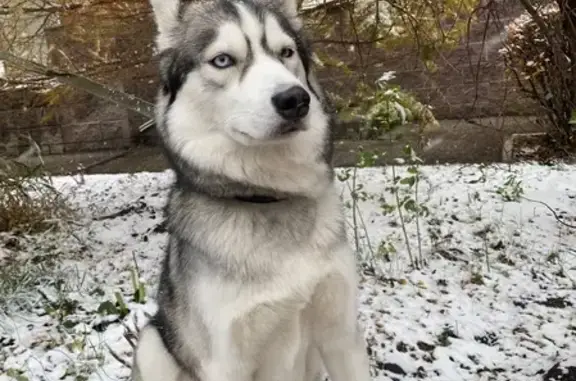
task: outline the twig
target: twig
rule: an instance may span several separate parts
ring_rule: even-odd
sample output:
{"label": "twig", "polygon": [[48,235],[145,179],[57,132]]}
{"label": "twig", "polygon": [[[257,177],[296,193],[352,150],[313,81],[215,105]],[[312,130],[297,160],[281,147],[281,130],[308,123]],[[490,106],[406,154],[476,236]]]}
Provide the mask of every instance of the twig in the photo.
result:
{"label": "twig", "polygon": [[23,70],[48,77],[53,78],[63,84],[75,87],[83,90],[93,95],[106,100],[150,118],[154,118],[154,105],[151,103],[133,95],[125,93],[121,91],[112,89],[83,76],[76,74],[57,70],[48,66],[16,56],[8,51],[0,50],[0,59],[11,65]]}
{"label": "twig", "polygon": [[558,215],[554,209],[544,202],[538,200],[534,200],[523,196],[520,197],[524,199],[527,201],[540,204],[547,208],[553,215],[557,222],[564,226],[572,229],[576,229],[576,225],[572,225],[562,221],[561,217]]}
{"label": "twig", "polygon": [[354,241],[356,248],[356,250],[359,254],[361,250],[358,230],[357,213],[358,212],[357,205],[357,197],[358,197],[356,188],[357,172],[356,166],[353,171],[351,191],[352,201],[352,211],[353,227]]}
{"label": "twig", "polygon": [[132,152],[131,150],[126,150],[106,158],[104,158],[79,169],[70,173],[71,176],[74,176],[80,174],[88,173],[89,170],[93,168],[107,163],[123,157]]}
{"label": "twig", "polygon": [[[406,221],[403,215],[402,208],[402,204],[399,197],[398,193],[399,189],[395,184],[394,194],[400,221],[405,242],[411,266],[418,268],[419,266],[416,265],[412,252],[410,243],[409,238],[406,227]],[[393,179],[396,179],[395,165],[392,165],[392,169]]]}
{"label": "twig", "polygon": [[95,221],[100,221],[118,218],[132,213],[137,213],[147,208],[148,204],[142,202],[138,205],[129,205],[128,207],[121,209],[120,210],[110,214],[97,217],[94,218]]}
{"label": "twig", "polygon": [[112,356],[115,359],[127,368],[130,369],[132,368],[132,365],[127,361],[121,357],[111,348],[109,344],[105,344],[109,352]]}
{"label": "twig", "polygon": [[419,264],[422,268],[424,265],[422,250],[422,241],[420,225],[420,214],[421,210],[420,207],[418,194],[419,178],[420,174],[416,172],[415,179],[415,183],[414,187],[415,193],[415,198],[416,212],[415,219],[417,234],[418,254],[418,258]]}

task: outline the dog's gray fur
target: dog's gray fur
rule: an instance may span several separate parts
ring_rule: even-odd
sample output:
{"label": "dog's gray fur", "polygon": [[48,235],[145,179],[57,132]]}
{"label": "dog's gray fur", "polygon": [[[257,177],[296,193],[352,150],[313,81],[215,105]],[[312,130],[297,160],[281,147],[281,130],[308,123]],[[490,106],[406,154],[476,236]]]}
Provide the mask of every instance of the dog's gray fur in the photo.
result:
{"label": "dog's gray fur", "polygon": [[[310,49],[303,38],[294,0],[223,0],[205,1],[151,0],[159,31],[158,42],[162,88],[157,101],[157,124],[165,150],[176,176],[166,209],[169,241],[158,288],[158,312],[141,332],[133,363],[134,381],[316,381],[325,369],[333,381],[369,381],[369,371],[363,335],[356,322],[356,279],[354,257],[347,244],[339,197],[333,183],[331,126],[333,121],[328,103],[314,76]],[[282,134],[284,121],[276,115],[268,98],[292,85],[301,86],[311,97],[308,114],[291,126],[295,133]],[[209,51],[218,45],[239,57],[229,69],[215,69]],[[237,38],[242,33],[245,43]]]}

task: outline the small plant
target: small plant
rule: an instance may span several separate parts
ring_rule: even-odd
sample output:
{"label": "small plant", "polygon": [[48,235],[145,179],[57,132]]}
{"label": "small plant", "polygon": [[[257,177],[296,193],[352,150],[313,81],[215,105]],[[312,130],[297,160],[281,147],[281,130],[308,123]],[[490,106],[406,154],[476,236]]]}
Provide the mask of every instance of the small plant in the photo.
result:
{"label": "small plant", "polygon": [[75,337],[71,342],[66,345],[67,349],[71,352],[76,352],[80,353],[84,351],[87,344],[87,339],[86,335],[82,335],[79,337]]}
{"label": "small plant", "polygon": [[439,335],[438,333],[437,339],[438,345],[446,347],[452,344],[450,338],[458,338],[458,337],[454,330],[451,326],[447,325],[446,324],[440,333]]}
{"label": "small plant", "polygon": [[114,301],[110,301],[110,300],[102,302],[99,306],[97,310],[98,313],[105,316],[108,315],[118,315],[119,318],[122,319],[129,314],[130,310],[127,306],[121,293],[117,291],[114,295]]}
{"label": "small plant", "polygon": [[505,202],[519,202],[524,194],[524,190],[522,185],[522,181],[518,179],[515,174],[508,175],[504,184],[496,189],[496,193],[500,195]]}
{"label": "small plant", "polygon": [[[393,202],[387,202],[383,196],[379,197],[366,191],[363,184],[358,183],[357,174],[358,169],[373,166],[381,154],[360,150],[356,167],[345,169],[338,175],[338,179],[347,185],[351,200],[343,204],[352,211],[352,226],[354,238],[354,245],[362,260],[371,264],[372,270],[381,265],[375,265],[374,261],[383,261],[390,262],[397,252],[397,248],[391,240],[382,240],[377,247],[373,246],[369,239],[364,221],[358,206],[360,201],[379,199],[382,213],[386,215],[398,213],[404,240],[408,253],[410,265],[415,268],[419,268],[425,264],[422,248],[422,237],[421,218],[429,216],[429,210],[419,193],[419,186],[422,176],[419,168],[422,161],[410,146],[405,146],[404,151],[404,157],[401,161],[408,164],[404,177],[396,176],[396,167],[392,165],[393,185],[385,189],[393,195]],[[414,222],[417,236],[417,256],[414,255],[408,232],[408,224]],[[366,255],[366,247],[369,255]]]}
{"label": "small plant", "polygon": [[560,257],[557,251],[553,251],[546,257],[546,261],[553,264],[557,263],[559,261]]}
{"label": "small plant", "polygon": [[79,291],[82,286],[71,280],[69,270],[66,272],[62,272],[58,278],[54,279],[49,283],[42,287],[37,287],[37,293],[40,295],[44,312],[53,319],[57,321],[60,328],[69,329],[74,327],[79,323],[78,314],[81,309],[80,301],[70,295],[72,291]]}
{"label": "small plant", "polygon": [[[101,303],[97,310],[100,315],[118,315],[121,320],[130,313],[130,310],[126,303],[122,294],[117,290],[114,295],[114,300],[112,301],[108,300]],[[131,282],[133,290],[132,297],[132,301],[139,304],[144,304],[146,301],[146,290],[145,283],[140,280],[139,271],[135,257],[134,258],[135,267],[130,270]]]}
{"label": "small plant", "polygon": [[394,244],[389,240],[382,240],[379,245],[377,253],[378,253],[378,258],[385,260],[386,262],[390,262],[392,259],[391,257],[397,254],[397,250]]}
{"label": "small plant", "polygon": [[358,157],[356,166],[352,168],[347,168],[338,175],[338,179],[345,184],[350,195],[351,201],[345,203],[344,206],[350,209],[352,213],[352,225],[354,240],[355,251],[361,256],[364,254],[364,249],[365,245],[362,244],[361,233],[364,232],[364,239],[367,240],[367,248],[371,258],[361,258],[369,261],[373,259],[375,254],[372,246],[369,240],[364,221],[359,209],[358,201],[365,201],[374,197],[365,190],[363,184],[358,183],[358,168],[364,168],[373,166],[378,158],[378,153],[363,151],[363,147],[359,147]]}
{"label": "small plant", "polygon": [[372,92],[366,88],[359,94],[366,94],[362,101],[363,106],[358,111],[364,121],[363,132],[361,138],[366,139],[378,139],[391,132],[398,127],[411,123],[419,123],[422,128],[437,123],[429,106],[423,104],[418,101],[410,94],[402,90],[399,86],[392,85],[388,82],[395,77],[394,72],[385,72],[376,82],[376,90]]}
{"label": "small plant", "polygon": [[[429,216],[429,210],[425,203],[421,201],[419,191],[419,184],[421,180],[421,173],[419,167],[422,161],[410,146],[404,147],[404,158],[400,160],[403,163],[408,162],[408,166],[404,177],[398,176],[396,172],[396,166],[392,165],[393,185],[387,188],[394,198],[393,203],[389,203],[384,200],[381,204],[381,209],[384,214],[389,214],[393,212],[397,212],[399,217],[403,235],[411,266],[418,268],[424,265],[424,260],[422,250],[422,241],[421,218]],[[414,256],[407,228],[410,222],[415,222],[417,241],[417,257]]]}
{"label": "small plant", "polygon": [[139,277],[139,273],[136,267],[131,270],[132,285],[134,290],[133,297],[133,301],[140,304],[144,304],[146,301],[146,288],[144,284]]}
{"label": "small plant", "polygon": [[48,301],[45,307],[45,312],[53,318],[64,324],[65,326],[70,325],[65,320],[68,316],[74,314],[79,305],[78,301],[65,298],[59,298],[55,301]]}
{"label": "small plant", "polygon": [[471,275],[470,282],[471,284],[478,285],[485,285],[484,278],[482,274],[478,272],[473,272]]}
{"label": "small plant", "polygon": [[10,368],[6,370],[6,375],[11,378],[12,378],[17,381],[29,381],[28,377],[24,374],[26,373],[20,369]]}
{"label": "small plant", "polygon": [[9,232],[20,231],[28,233],[42,232],[57,226],[70,217],[72,212],[62,194],[55,189],[50,176],[44,172],[41,164],[34,167],[30,167],[17,161],[0,158],[0,232]]}

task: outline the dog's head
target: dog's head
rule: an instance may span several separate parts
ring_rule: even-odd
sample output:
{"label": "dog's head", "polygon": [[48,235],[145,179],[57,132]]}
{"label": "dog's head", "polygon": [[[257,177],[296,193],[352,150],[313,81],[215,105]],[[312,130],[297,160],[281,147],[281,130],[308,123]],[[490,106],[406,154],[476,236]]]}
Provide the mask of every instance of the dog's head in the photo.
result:
{"label": "dog's head", "polygon": [[197,125],[188,129],[188,133],[197,132],[199,127],[219,131],[243,145],[257,145],[283,141],[316,125],[326,124],[321,91],[315,84],[311,72],[311,54],[300,32],[301,22],[297,16],[295,0],[217,0],[207,1],[151,0],[159,32],[157,39],[157,45],[161,55],[161,76],[168,107],[177,108],[179,117]]}
{"label": "dog's head", "polygon": [[158,29],[157,44],[160,57],[160,72],[162,85],[157,108],[160,132],[170,149],[173,161],[184,175],[192,171],[205,182],[207,174],[216,175],[230,188],[230,181],[288,193],[310,193],[329,177],[332,148],[330,136],[330,116],[324,96],[316,81],[312,68],[311,52],[301,32],[302,23],[297,14],[296,0],[151,0]]}

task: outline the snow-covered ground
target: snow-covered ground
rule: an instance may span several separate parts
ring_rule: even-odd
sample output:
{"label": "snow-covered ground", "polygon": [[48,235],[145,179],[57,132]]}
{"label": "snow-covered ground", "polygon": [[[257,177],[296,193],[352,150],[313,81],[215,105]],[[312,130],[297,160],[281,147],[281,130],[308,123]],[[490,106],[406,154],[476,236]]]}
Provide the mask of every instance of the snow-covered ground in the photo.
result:
{"label": "snow-covered ground", "polygon": [[[362,185],[365,199],[358,204],[359,211],[353,218],[348,185],[339,182],[348,205],[351,244],[358,243],[363,256],[360,319],[366,330],[375,380],[427,380],[436,381],[511,380],[520,381],[543,380],[544,374],[558,362],[567,367],[576,365],[576,231],[559,223],[545,203],[567,224],[576,225],[576,166],[519,165],[511,166],[422,166],[423,179],[419,183],[418,202],[428,207],[429,215],[420,217],[420,235],[411,212],[404,209],[402,225],[397,212],[385,206],[396,202],[386,188],[392,183],[391,169],[372,168],[359,170],[355,182]],[[155,308],[153,300],[166,238],[162,223],[162,210],[172,175],[168,172],[125,175],[91,175],[82,179],[58,178],[54,181],[79,209],[80,217],[68,230],[31,237],[3,237],[0,241],[0,264],[6,269],[0,275],[7,277],[15,271],[14,262],[25,269],[8,288],[4,279],[0,309],[0,380],[128,380],[132,348],[125,335],[142,324]],[[423,257],[427,265],[418,270],[410,268],[403,226],[406,231],[413,257]],[[133,273],[145,284],[146,301],[134,294]],[[118,307],[116,294],[126,303],[125,311]],[[358,227],[358,238],[354,238],[352,222]],[[402,177],[406,168],[396,168]]]}

